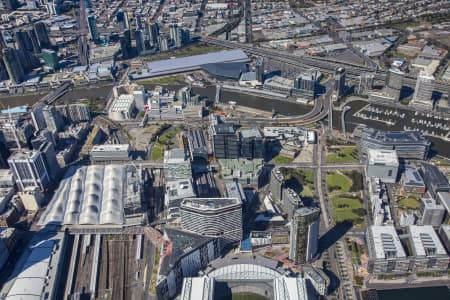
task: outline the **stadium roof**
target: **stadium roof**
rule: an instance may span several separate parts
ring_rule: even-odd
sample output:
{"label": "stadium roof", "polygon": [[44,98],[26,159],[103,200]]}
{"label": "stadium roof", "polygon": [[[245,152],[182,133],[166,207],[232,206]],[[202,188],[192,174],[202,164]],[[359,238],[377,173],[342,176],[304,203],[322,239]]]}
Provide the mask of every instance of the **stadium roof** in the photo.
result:
{"label": "stadium roof", "polygon": [[241,73],[245,72],[247,69],[246,63],[244,62],[226,62],[224,63],[218,63],[204,64],[201,66],[203,70],[210,74],[214,76],[228,78],[238,80],[240,77]]}
{"label": "stadium roof", "polygon": [[236,50],[229,50],[209,53],[185,57],[168,59],[155,61],[148,63],[148,71],[143,73],[142,75],[136,74],[130,74],[131,79],[138,79],[141,77],[146,77],[159,76],[176,73],[192,71],[201,69],[203,65],[209,64],[231,62],[246,62],[250,59],[242,50],[238,49]]}

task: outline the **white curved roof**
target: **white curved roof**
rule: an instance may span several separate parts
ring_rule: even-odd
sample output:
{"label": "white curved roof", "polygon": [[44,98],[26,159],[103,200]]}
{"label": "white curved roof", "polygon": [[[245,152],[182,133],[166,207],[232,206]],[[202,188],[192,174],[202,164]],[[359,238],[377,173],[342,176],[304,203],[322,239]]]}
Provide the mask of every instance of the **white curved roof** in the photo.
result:
{"label": "white curved roof", "polygon": [[216,279],[229,280],[246,280],[257,279],[259,280],[264,279],[271,280],[283,276],[280,273],[267,267],[259,265],[253,264],[231,264],[215,270],[208,274],[208,276]]}
{"label": "white curved roof", "polygon": [[126,177],[127,172],[124,166],[118,165],[93,165],[91,166],[78,168],[71,176],[64,178],[43,216],[40,221],[40,225],[44,225],[48,223],[70,225],[89,225],[110,224],[119,225],[124,224],[124,201],[126,190]]}

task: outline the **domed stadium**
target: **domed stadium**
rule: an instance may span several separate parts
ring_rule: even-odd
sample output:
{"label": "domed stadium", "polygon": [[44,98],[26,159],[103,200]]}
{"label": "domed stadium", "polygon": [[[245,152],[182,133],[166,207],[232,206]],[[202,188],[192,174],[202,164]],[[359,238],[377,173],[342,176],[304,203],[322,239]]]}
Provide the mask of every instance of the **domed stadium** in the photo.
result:
{"label": "domed stadium", "polygon": [[208,268],[197,277],[185,278],[180,299],[187,300],[201,299],[216,300],[260,300],[273,299],[277,300],[292,299],[304,300],[308,299],[308,296],[305,279],[301,277],[292,277],[290,272],[280,267],[277,261],[255,256],[235,256],[215,260],[211,262]]}

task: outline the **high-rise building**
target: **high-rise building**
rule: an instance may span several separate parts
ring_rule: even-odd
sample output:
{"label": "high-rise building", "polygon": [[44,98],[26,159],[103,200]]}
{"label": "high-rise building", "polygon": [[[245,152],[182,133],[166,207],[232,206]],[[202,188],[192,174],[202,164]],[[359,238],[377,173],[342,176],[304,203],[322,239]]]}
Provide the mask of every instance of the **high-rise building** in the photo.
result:
{"label": "high-rise building", "polygon": [[416,87],[415,85],[415,90],[412,101],[413,103],[431,108],[433,107],[432,94],[433,94],[435,78],[431,75],[421,72],[417,78]]}
{"label": "high-rise building", "polygon": [[38,59],[36,58],[32,52],[27,51],[23,49],[17,49],[16,52],[23,68],[25,74],[26,74],[32,70],[32,69],[40,67],[40,63]]}
{"label": "high-rise building", "polygon": [[382,182],[387,183],[396,183],[397,179],[399,167],[399,163],[397,155],[396,150],[388,150],[372,149],[368,149],[367,174],[368,177],[374,177],[379,178]]}
{"label": "high-rise building", "polygon": [[334,91],[337,98],[338,99],[340,99],[345,93],[345,88],[346,72],[344,68],[340,67],[339,67],[335,70],[334,75]]}
{"label": "high-rise building", "polygon": [[252,42],[252,13],[251,15],[252,9],[251,5],[252,1],[250,0],[244,0],[244,6],[243,4],[244,10],[245,38],[245,42],[250,43]]}
{"label": "high-rise building", "polygon": [[446,211],[444,206],[440,204],[436,204],[438,203],[432,198],[421,198],[421,207],[420,209],[422,217],[420,220],[420,224],[423,225],[440,226],[442,223]]}
{"label": "high-rise building", "polygon": [[294,81],[294,88],[292,92],[293,94],[301,97],[310,100],[314,99],[317,91],[317,84],[319,73],[316,69],[311,69],[298,76]]}
{"label": "high-rise building", "polygon": [[28,35],[32,44],[34,54],[39,54],[41,53],[41,49],[35,30],[32,28],[31,28],[27,30]]}
{"label": "high-rise building", "polygon": [[240,200],[236,198],[185,198],[180,205],[181,219],[181,227],[185,230],[193,232],[202,235],[221,238],[221,244],[224,245],[241,241],[243,232],[242,229],[242,204]]}
{"label": "high-rise building", "polygon": [[50,182],[50,178],[49,173],[46,167],[43,156],[41,152],[33,150],[34,151],[19,151],[14,153],[9,157],[8,162],[9,166],[12,171],[17,185],[19,190],[23,191],[28,187],[35,187],[41,190],[45,190],[48,186]]}
{"label": "high-rise building", "polygon": [[374,82],[374,75],[370,73],[363,73],[359,76],[359,80],[358,84],[356,88],[356,93],[360,95],[367,95],[370,90],[372,90]]}
{"label": "high-rise building", "polygon": [[159,43],[160,52],[165,52],[169,51],[169,40],[167,36],[160,35],[158,43]]}
{"label": "high-rise building", "polygon": [[98,42],[99,38],[95,15],[91,15],[87,18],[89,29],[90,35],[92,40],[96,43]]}
{"label": "high-rise building", "polygon": [[282,198],[283,210],[287,216],[287,220],[291,220],[296,210],[302,206],[303,206],[303,203],[301,198],[298,193],[294,190],[290,188],[284,188],[282,192]]}
{"label": "high-rise building", "polygon": [[3,0],[1,1],[2,7],[5,11],[12,11],[16,10],[19,6],[20,4],[18,0]]}
{"label": "high-rise building", "polygon": [[3,61],[4,61],[7,72],[10,79],[13,83],[18,84],[22,82],[25,78],[25,75],[23,67],[21,63],[18,55],[17,50],[16,50],[12,48],[6,48],[4,49],[3,50]]}
{"label": "high-rise building", "polygon": [[389,96],[393,98],[394,101],[398,101],[400,100],[402,85],[403,87],[404,72],[400,71],[401,70],[391,68],[388,72],[388,74],[386,80],[386,86],[385,91]]}
{"label": "high-rise building", "polygon": [[159,27],[157,23],[147,23],[147,33],[149,37],[150,46],[153,47],[157,46],[159,43]]}
{"label": "high-rise building", "polygon": [[314,258],[318,250],[319,231],[320,219],[320,209],[316,207],[303,207],[296,209],[291,220],[290,243],[289,258],[297,264],[308,262]]}
{"label": "high-rise building", "polygon": [[262,83],[264,82],[264,57],[259,57],[256,62],[255,69],[257,80]]}
{"label": "high-rise building", "polygon": [[221,123],[211,127],[213,138],[213,148],[214,156],[218,159],[234,159],[238,158],[240,153],[239,146],[239,137],[237,134],[233,124],[227,123]]}
{"label": "high-rise building", "polygon": [[58,69],[59,67],[59,60],[57,52],[53,50],[47,49],[43,49],[42,52],[42,56],[44,60],[45,66],[54,70]]}
{"label": "high-rise building", "polygon": [[21,30],[20,30],[15,33],[15,39],[18,49],[23,49],[27,51],[33,51],[33,45],[31,40],[29,36],[27,31]]}
{"label": "high-rise building", "polygon": [[260,158],[264,158],[264,141],[261,133],[258,128],[254,127],[255,128],[240,130],[239,135],[240,133],[241,147],[241,157],[249,159]]}
{"label": "high-rise building", "polygon": [[45,142],[40,146],[39,151],[42,155],[44,162],[50,178],[56,183],[59,178],[61,173],[61,169],[56,158],[56,154],[55,149],[53,143],[49,142]]}
{"label": "high-rise building", "polygon": [[422,176],[426,186],[428,192],[431,196],[435,198],[438,192],[450,192],[450,185],[448,180],[446,176],[441,172],[437,166],[428,163],[422,162],[421,166],[421,170]]}
{"label": "high-rise building", "polygon": [[41,48],[47,48],[51,46],[50,40],[48,34],[48,32],[46,26],[44,22],[38,22],[34,24],[34,29]]}
{"label": "high-rise building", "polygon": [[190,35],[190,31],[187,29],[181,29],[181,45],[184,46],[190,43],[191,40]]}
{"label": "high-rise building", "polygon": [[130,30],[126,30],[124,31],[123,31],[119,38],[120,42],[121,50],[123,59],[127,59],[131,58],[132,54],[132,47],[131,38],[131,34]]}
{"label": "high-rise building", "polygon": [[46,125],[46,126],[51,132],[56,133],[60,131],[64,125],[60,115],[59,114],[54,106],[50,106],[48,105],[44,107],[43,106],[42,112]]}
{"label": "high-rise building", "polygon": [[133,33],[135,34],[136,46],[138,54],[138,55],[140,54],[146,49],[145,44],[144,35],[142,30],[137,30]]}
{"label": "high-rise building", "polygon": [[44,106],[42,103],[38,103],[34,105],[31,112],[31,115],[33,123],[34,126],[37,131],[46,129],[47,127],[43,113],[43,110]]}
{"label": "high-rise building", "polygon": [[284,177],[279,168],[274,168],[271,173],[270,186],[270,190],[272,197],[272,199],[278,201],[282,201],[283,192],[284,186]]}
{"label": "high-rise building", "polygon": [[121,31],[123,31],[129,29],[129,25],[128,16],[127,12],[121,9],[117,12],[116,20],[119,25],[120,32]]}

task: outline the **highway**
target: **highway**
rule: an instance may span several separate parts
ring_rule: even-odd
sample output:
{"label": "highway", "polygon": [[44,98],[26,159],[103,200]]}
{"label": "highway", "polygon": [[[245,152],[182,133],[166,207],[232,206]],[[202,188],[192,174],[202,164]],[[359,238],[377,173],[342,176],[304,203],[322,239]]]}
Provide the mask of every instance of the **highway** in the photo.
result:
{"label": "highway", "polygon": [[[316,68],[322,72],[333,73],[337,66],[343,67],[346,69],[346,73],[349,78],[358,79],[361,73],[374,73],[375,80],[378,81],[385,82],[387,73],[385,71],[366,66],[322,57],[302,56],[298,56],[284,52],[252,46],[240,43],[220,40],[212,37],[202,38],[202,40],[207,43],[227,48],[236,49],[238,48],[250,54],[266,57],[280,62],[287,63],[295,67],[303,69]],[[435,90],[445,95],[448,95],[450,88],[450,84],[437,80],[435,83]],[[408,87],[415,88],[417,77],[413,75],[405,75],[403,85]]]}

